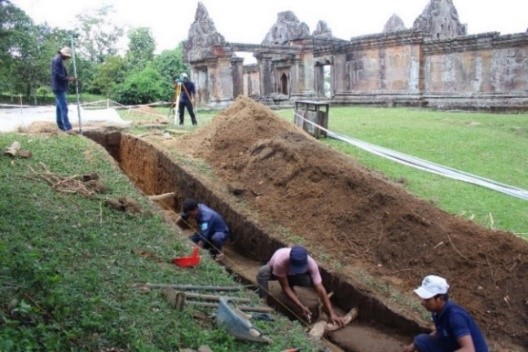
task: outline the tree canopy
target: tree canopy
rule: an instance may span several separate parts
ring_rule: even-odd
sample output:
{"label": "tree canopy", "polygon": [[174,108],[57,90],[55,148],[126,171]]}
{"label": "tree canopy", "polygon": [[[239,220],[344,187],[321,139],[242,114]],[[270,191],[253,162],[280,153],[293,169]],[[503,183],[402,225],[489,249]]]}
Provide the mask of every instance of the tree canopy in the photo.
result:
{"label": "tree canopy", "polygon": [[[150,29],[145,27],[132,28],[127,31],[112,22],[113,7],[108,5],[76,15],[76,31],[51,27],[47,24],[37,24],[22,10],[7,0],[0,0],[0,95],[5,96],[22,95],[36,99],[36,95],[50,90],[50,69],[51,61],[59,49],[65,46],[72,46],[75,51],[75,62],[82,93],[88,93],[116,99],[125,99],[127,103],[137,104],[170,99],[174,79],[183,71],[188,71],[183,60],[183,43],[175,43],[175,49],[163,51],[159,56],[155,54],[156,44]],[[125,31],[128,35],[128,45],[123,54],[119,46],[123,41]],[[68,60],[67,67],[69,74],[73,74],[72,60]]]}

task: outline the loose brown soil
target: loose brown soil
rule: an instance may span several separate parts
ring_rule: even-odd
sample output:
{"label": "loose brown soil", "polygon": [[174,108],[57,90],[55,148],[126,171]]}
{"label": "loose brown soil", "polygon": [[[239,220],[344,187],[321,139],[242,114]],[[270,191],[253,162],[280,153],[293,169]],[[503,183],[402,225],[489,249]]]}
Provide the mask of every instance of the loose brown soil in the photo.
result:
{"label": "loose brown soil", "polygon": [[402,292],[412,292],[426,274],[435,274],[446,277],[451,286],[450,296],[473,314],[489,339],[505,347],[511,342],[528,347],[528,243],[507,232],[492,231],[438,209],[433,205],[411,195],[401,186],[359,165],[351,158],[323,145],[294,126],[278,117],[269,109],[247,98],[240,97],[228,108],[214,118],[213,122],[192,134],[170,141],[162,141],[165,146],[207,161],[225,184],[258,213],[260,222],[279,225],[298,235],[318,260],[341,263],[344,276],[348,275],[346,268],[360,268],[375,277],[390,283],[392,287]]}

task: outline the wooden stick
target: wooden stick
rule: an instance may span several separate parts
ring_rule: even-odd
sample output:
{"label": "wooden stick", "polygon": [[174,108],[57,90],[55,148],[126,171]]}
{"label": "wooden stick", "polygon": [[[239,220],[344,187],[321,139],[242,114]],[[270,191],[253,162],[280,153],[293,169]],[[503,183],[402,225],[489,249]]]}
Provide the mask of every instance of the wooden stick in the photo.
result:
{"label": "wooden stick", "polygon": [[442,241],[440,242],[433,247],[433,249],[435,249],[439,247],[445,243]]}
{"label": "wooden stick", "polygon": [[200,299],[208,301],[219,301],[221,297],[222,298],[229,300],[241,302],[250,303],[251,299],[247,298],[231,297],[227,297],[215,295],[208,295],[193,293],[185,293],[186,298],[191,298]]}
{"label": "wooden stick", "polygon": [[99,202],[99,216],[101,226],[103,222],[103,215],[102,206],[102,202]]}
{"label": "wooden stick", "polygon": [[488,266],[490,273],[490,275],[492,279],[495,286],[497,286],[497,284],[493,274],[492,267],[489,260],[487,255],[485,253],[485,256]]}
{"label": "wooden stick", "polygon": [[39,162],[39,165],[41,165],[42,169],[47,172],[50,173],[49,169],[45,163],[41,162]]}
{"label": "wooden stick", "polygon": [[176,193],[174,192],[169,192],[171,193],[166,193],[158,195],[154,195],[148,196],[148,198],[149,200],[156,201],[168,199],[176,197]]}
{"label": "wooden stick", "polygon": [[469,261],[469,259],[460,253],[457,248],[456,248],[449,235],[447,235],[448,238],[450,243],[457,254],[464,259],[468,261]]}
{"label": "wooden stick", "polygon": [[168,287],[177,289],[182,290],[201,290],[224,291],[236,291],[241,290],[245,287],[241,286],[201,286],[189,285],[167,284],[159,284],[147,283],[143,285],[136,285],[141,286],[152,288],[164,288]]}

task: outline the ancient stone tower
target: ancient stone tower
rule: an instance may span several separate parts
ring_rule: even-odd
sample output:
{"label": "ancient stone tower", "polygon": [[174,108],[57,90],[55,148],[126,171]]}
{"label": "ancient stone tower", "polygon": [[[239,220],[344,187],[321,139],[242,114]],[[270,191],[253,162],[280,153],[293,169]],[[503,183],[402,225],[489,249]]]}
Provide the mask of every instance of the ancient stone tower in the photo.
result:
{"label": "ancient stone tower", "polygon": [[421,15],[414,22],[413,28],[422,31],[426,37],[434,39],[442,39],[466,35],[467,31],[466,26],[460,23],[457,11],[451,0],[431,0]]}
{"label": "ancient stone tower", "polygon": [[383,31],[383,33],[395,32],[399,31],[406,30],[406,28],[403,21],[402,21],[400,17],[395,14],[393,14],[389,19],[385,25]]}

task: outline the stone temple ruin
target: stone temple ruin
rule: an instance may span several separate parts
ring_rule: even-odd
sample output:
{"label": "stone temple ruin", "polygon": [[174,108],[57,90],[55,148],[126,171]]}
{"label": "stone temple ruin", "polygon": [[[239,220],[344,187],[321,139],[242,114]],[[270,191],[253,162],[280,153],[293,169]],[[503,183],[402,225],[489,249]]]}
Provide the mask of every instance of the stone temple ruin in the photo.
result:
{"label": "stone temple ruin", "polygon": [[[226,107],[239,95],[248,96],[269,105],[290,105],[298,99],[323,100],[335,104],[366,104],[384,106],[412,106],[445,109],[469,109],[499,111],[528,111],[528,32],[504,35],[497,32],[467,35],[467,26],[460,23],[457,11],[451,0],[431,0],[409,30],[396,14],[389,19],[381,33],[356,37],[346,40],[335,38],[326,22],[320,20],[313,34],[305,23],[299,21],[292,11],[278,13],[277,21],[270,29],[261,44],[230,43],[218,32],[204,5],[200,2],[184,48],[186,62],[191,68],[191,76],[196,84],[198,104],[205,107]],[[244,65],[244,58],[237,56],[238,52],[252,53],[257,64]]]}

